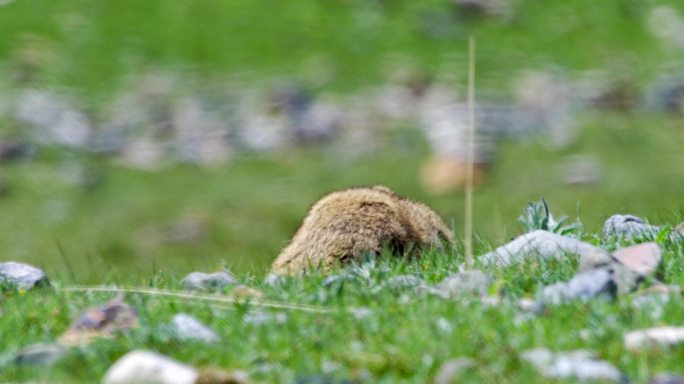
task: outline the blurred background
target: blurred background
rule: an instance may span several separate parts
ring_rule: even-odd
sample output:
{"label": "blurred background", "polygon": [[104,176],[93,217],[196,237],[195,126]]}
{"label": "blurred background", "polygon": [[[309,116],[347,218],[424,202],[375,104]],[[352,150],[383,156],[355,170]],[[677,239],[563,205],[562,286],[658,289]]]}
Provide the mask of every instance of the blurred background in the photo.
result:
{"label": "blurred background", "polygon": [[481,251],[521,232],[515,220],[527,203],[545,197],[553,213],[581,219],[588,231],[597,231],[607,215],[630,212],[656,223],[679,223],[684,215],[684,2],[647,0],[289,0],[132,0],[98,1],[0,0],[0,259],[29,262],[82,283],[115,281],[126,276],[152,276],[153,272],[227,269],[261,276],[297,228],[312,203],[330,190],[362,185],[384,184],[402,194],[428,203],[462,234],[467,122],[466,91],[468,36],[477,40],[477,116],[475,226]]}

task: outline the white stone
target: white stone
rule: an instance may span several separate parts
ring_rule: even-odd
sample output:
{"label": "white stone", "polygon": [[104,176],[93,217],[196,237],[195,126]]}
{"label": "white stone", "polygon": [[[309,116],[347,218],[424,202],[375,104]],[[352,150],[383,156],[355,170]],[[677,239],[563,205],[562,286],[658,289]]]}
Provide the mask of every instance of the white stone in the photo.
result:
{"label": "white stone", "polygon": [[175,334],[180,340],[189,341],[201,341],[207,343],[214,343],[219,341],[219,336],[212,330],[195,318],[187,314],[181,313],[174,315],[171,325]]}
{"label": "white stone", "polygon": [[104,384],[194,384],[198,378],[198,374],[194,368],[178,362],[157,353],[143,350],[136,350],[128,353],[115,362],[106,372],[102,382]]}
{"label": "white stone", "polygon": [[626,348],[632,350],[637,350],[651,348],[660,346],[664,347],[671,346],[682,343],[684,343],[684,327],[659,327],[628,332],[624,337],[624,343]]}
{"label": "white stone", "polygon": [[581,381],[598,380],[602,380],[621,381],[622,375],[620,371],[609,362],[597,359],[593,351],[581,350],[554,353],[544,348],[537,348],[522,352],[522,358],[530,363],[544,376],[548,378],[561,379],[575,378]]}
{"label": "white stone", "polygon": [[571,238],[559,235],[543,230],[535,230],[535,231],[522,235],[507,244],[497,248],[493,251],[479,257],[479,259],[485,266],[506,266],[520,262],[533,257],[544,259],[560,258],[568,254],[582,255],[590,252],[594,252],[599,248],[587,243]]}

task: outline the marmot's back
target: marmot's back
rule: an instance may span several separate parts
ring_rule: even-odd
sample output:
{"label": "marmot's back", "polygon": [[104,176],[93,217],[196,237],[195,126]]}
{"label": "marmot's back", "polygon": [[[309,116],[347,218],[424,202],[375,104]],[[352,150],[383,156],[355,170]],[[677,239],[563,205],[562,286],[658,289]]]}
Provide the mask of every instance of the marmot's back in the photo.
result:
{"label": "marmot's back", "polygon": [[452,234],[438,215],[425,205],[411,201],[396,194],[385,187],[378,186],[370,188],[357,188],[334,192],[319,200],[311,209],[308,215],[288,246],[284,248],[272,265],[272,272],[276,274],[286,274],[301,273],[312,267],[322,267],[325,271],[339,263],[347,263],[369,252],[379,253],[384,247],[388,247],[395,253],[401,253],[415,248],[440,244],[441,242],[452,243]]}

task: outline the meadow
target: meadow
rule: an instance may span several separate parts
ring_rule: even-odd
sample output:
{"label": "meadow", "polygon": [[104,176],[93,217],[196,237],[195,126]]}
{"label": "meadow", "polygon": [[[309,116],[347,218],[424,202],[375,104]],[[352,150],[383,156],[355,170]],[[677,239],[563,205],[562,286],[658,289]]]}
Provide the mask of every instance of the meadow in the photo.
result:
{"label": "meadow", "polygon": [[[1,382],[89,383],[99,381],[108,367],[125,352],[139,348],[154,350],[194,366],[246,370],[253,382],[360,383],[431,382],[444,362],[463,356],[475,362],[457,382],[548,382],[519,356],[534,346],[555,350],[590,349],[619,368],[633,382],[646,382],[656,374],[667,371],[684,375],[682,346],[637,352],[627,351],[622,336],[632,329],[681,324],[684,302],[681,296],[640,306],[635,296],[565,303],[531,315],[514,305],[521,298],[535,298],[542,286],[569,279],[578,267],[576,258],[488,270],[503,304],[492,306],[477,300],[452,300],[384,284],[399,275],[412,275],[434,285],[463,267],[464,192],[433,195],[420,186],[419,171],[431,148],[413,125],[395,129],[376,151],[349,157],[330,147],[296,147],[268,153],[242,153],[223,167],[180,165],[156,171],[130,169],[86,151],[39,145],[30,160],[0,162],[0,261],[21,261],[44,269],[54,288],[27,292],[5,290],[0,297],[0,356],[8,356],[28,344],[53,341],[87,308],[108,302],[114,293],[70,291],[69,286],[94,285],[181,290],[180,279],[191,271],[231,270],[240,282],[263,292],[263,299],[220,305],[207,300],[183,300],[129,292],[125,300],[139,312],[139,328],[71,351],[52,368],[0,364]],[[467,37],[477,37],[477,100],[510,100],[517,75],[525,71],[558,68],[570,78],[595,70],[609,83],[626,84],[636,90],[635,107],[625,110],[589,108],[580,115],[577,140],[561,148],[551,147],[542,136],[502,140],[474,197],[475,254],[483,254],[524,232],[516,220],[528,202],[545,198],[554,214],[583,222],[583,239],[598,245],[603,221],[615,213],[631,213],[659,225],[676,225],[684,220],[684,117],[651,109],[646,100],[651,85],[662,75],[682,71],[681,48],[672,48],[649,32],[648,14],[660,5],[684,12],[684,5],[677,1],[515,1],[507,14],[466,18],[448,1],[270,1],[209,1],[121,0],[113,2],[14,0],[0,2],[0,109],[16,88],[55,89],[74,98],[96,122],[104,120],[109,105],[135,74],[157,71],[176,74],[192,86],[265,88],[276,79],[295,79],[317,94],[352,95],[370,86],[388,83],[388,74],[404,64],[460,91],[464,89]],[[323,273],[291,279],[276,287],[263,283],[271,263],[318,198],[335,189],[382,183],[405,196],[427,203],[454,228],[458,247],[447,252],[427,251],[418,261],[385,257],[375,265],[335,273],[349,277],[329,283]],[[218,333],[222,341],[209,345],[175,340],[162,327],[178,312],[191,313]],[[560,172],[567,156],[589,155],[601,164],[600,180],[585,185],[567,185]],[[665,258],[657,277],[667,284],[684,285],[684,243],[660,239]],[[0,137],[25,138],[23,127],[0,114]],[[316,312],[262,307],[261,301],[316,307]],[[93,176],[88,182],[74,181],[74,168]],[[600,243],[612,250],[619,244]],[[220,293],[231,296],[231,286]]]}

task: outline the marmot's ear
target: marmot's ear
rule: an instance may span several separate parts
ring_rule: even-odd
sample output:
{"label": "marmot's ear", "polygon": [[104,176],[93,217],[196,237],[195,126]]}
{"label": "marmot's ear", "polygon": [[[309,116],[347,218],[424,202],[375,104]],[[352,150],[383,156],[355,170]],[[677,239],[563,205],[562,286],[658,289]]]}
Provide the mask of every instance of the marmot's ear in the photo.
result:
{"label": "marmot's ear", "polygon": [[395,195],[395,191],[394,193],[392,190],[385,186],[381,185],[376,185],[372,187],[371,188],[371,189],[389,194],[394,195]]}

